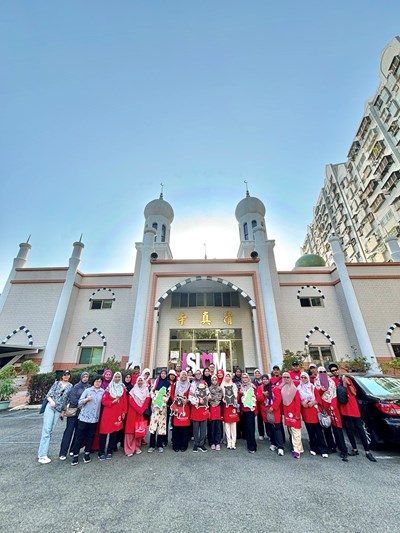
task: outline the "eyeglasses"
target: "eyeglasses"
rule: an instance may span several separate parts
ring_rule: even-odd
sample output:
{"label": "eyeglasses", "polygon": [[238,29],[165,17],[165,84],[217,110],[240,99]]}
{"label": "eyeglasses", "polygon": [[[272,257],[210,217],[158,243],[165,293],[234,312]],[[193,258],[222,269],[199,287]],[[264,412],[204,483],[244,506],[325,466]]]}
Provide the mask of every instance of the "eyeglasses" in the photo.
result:
{"label": "eyeglasses", "polygon": [[284,376],[284,379],[290,379],[290,376]]}
{"label": "eyeglasses", "polygon": [[328,373],[325,371],[319,371],[319,373]]}
{"label": "eyeglasses", "polygon": [[309,378],[305,376],[301,376],[301,379],[307,379]]}

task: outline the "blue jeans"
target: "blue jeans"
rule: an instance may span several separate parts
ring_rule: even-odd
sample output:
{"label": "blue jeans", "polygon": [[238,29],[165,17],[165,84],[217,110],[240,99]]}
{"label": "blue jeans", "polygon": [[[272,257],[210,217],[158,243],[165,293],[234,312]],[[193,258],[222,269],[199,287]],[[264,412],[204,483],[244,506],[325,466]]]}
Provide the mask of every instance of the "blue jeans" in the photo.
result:
{"label": "blue jeans", "polygon": [[43,422],[42,433],[38,453],[38,458],[42,457],[47,456],[51,437],[55,427],[59,419],[60,414],[57,410],[52,408],[48,402],[45,410],[43,418]]}

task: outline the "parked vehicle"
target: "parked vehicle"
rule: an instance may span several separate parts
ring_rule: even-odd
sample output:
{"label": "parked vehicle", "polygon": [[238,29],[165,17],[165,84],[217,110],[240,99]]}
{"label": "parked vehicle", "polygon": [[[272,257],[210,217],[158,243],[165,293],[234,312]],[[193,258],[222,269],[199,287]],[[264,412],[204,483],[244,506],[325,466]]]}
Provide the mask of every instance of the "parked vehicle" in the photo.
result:
{"label": "parked vehicle", "polygon": [[395,443],[400,444],[400,377],[380,375],[350,374],[348,376],[354,383],[357,390],[357,399],[371,449],[379,449],[386,443]]}

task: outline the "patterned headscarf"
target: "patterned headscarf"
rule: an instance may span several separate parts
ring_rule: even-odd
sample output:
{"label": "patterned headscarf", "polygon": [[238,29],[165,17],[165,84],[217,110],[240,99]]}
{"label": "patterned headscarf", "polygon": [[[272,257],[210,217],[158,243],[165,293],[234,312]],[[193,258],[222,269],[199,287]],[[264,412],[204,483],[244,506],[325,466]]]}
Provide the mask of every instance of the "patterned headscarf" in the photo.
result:
{"label": "patterned headscarf", "polygon": [[[122,381],[122,376],[121,372],[115,372],[111,381],[106,390],[108,391],[111,397],[115,399],[119,398],[123,395],[125,390],[125,386]],[[120,376],[120,380],[117,384],[115,381],[115,378],[118,374]]]}
{"label": "patterned headscarf", "polygon": [[136,404],[140,407],[142,407],[144,403],[149,396],[149,391],[146,383],[144,377],[140,375],[137,379],[136,383],[130,392],[130,394],[134,400]]}

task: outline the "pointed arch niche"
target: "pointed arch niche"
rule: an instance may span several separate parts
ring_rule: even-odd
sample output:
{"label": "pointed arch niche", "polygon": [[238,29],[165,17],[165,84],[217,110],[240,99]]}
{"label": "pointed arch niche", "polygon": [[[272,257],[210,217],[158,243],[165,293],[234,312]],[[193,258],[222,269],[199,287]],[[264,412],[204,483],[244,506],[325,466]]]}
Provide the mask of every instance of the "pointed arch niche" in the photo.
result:
{"label": "pointed arch niche", "polygon": [[14,330],[4,338],[1,344],[5,344],[15,335],[22,331],[25,333],[28,340],[28,344],[29,346],[33,346],[33,337],[30,331],[26,326],[23,325],[18,328]]}
{"label": "pointed arch niche", "polygon": [[314,326],[307,334],[304,341],[305,348],[313,362],[318,363],[321,365],[325,365],[330,362],[336,359],[334,350],[335,342],[331,336],[323,329],[318,326]]}
{"label": "pointed arch niche", "polygon": [[99,364],[103,361],[107,345],[107,341],[105,335],[97,328],[95,327],[85,333],[78,342],[78,353],[77,360],[78,364],[83,364],[88,365]]}

